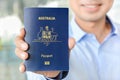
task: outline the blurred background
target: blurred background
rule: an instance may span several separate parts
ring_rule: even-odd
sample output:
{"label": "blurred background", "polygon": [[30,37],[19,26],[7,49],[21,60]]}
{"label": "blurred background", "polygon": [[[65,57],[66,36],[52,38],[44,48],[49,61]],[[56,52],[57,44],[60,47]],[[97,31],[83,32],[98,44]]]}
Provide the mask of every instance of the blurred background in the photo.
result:
{"label": "blurred background", "polygon": [[[24,27],[23,18],[23,11],[24,7],[68,7],[68,0],[0,0],[0,80],[26,80],[26,75],[19,72],[18,67],[19,69],[19,64],[23,61],[19,59],[16,56],[14,50],[15,52],[14,38],[15,40],[16,35],[20,34],[19,33],[20,27],[21,29],[23,25]],[[120,23],[120,15],[119,17],[120,11],[120,2],[119,0],[115,0],[114,4],[112,8],[108,13],[108,14],[115,22]],[[71,10],[70,12],[70,17],[71,15]]]}

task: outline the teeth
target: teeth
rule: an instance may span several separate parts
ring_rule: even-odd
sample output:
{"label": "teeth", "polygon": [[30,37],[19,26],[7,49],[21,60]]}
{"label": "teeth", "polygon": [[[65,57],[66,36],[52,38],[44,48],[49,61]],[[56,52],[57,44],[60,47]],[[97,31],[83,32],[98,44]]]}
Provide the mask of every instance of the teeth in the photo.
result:
{"label": "teeth", "polygon": [[85,7],[89,8],[96,8],[98,6],[92,5],[89,5]]}

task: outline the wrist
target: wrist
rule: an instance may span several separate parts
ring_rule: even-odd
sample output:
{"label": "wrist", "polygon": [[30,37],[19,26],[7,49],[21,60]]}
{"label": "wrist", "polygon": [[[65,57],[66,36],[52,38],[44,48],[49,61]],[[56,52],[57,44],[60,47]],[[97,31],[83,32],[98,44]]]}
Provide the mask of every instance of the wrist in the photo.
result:
{"label": "wrist", "polygon": [[37,71],[34,73],[39,74],[40,74],[44,76],[49,78],[53,78],[57,76],[58,74],[59,76],[60,71]]}
{"label": "wrist", "polygon": [[48,80],[50,79],[55,80],[61,80],[65,78],[67,76],[68,72],[69,71],[62,71],[55,77],[50,77],[46,79]]}
{"label": "wrist", "polygon": [[61,72],[57,75],[58,76],[50,77],[50,78],[55,80],[60,78]]}
{"label": "wrist", "polygon": [[46,80],[61,80],[60,75],[61,75],[61,71],[57,76],[53,77],[46,77],[45,75]]}

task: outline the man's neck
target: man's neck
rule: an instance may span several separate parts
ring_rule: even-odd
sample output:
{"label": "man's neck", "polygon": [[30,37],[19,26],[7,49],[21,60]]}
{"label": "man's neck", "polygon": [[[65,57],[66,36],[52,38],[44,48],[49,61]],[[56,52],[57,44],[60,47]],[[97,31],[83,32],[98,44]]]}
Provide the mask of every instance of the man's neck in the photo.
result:
{"label": "man's neck", "polygon": [[106,22],[106,18],[104,18],[98,21],[92,22],[88,22],[81,20],[77,18],[76,17],[76,21],[78,25],[79,25],[82,30],[88,33],[91,33],[95,35],[97,40],[100,42],[98,43],[102,43],[107,35],[110,33],[111,29],[110,24]]}

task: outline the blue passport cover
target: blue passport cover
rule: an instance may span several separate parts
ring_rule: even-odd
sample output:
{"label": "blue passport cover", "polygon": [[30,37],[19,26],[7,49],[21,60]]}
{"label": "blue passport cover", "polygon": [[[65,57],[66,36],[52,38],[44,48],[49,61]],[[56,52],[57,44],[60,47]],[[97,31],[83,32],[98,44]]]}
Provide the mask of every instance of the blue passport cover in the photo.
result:
{"label": "blue passport cover", "polygon": [[58,70],[67,71],[69,68],[69,60],[68,43],[68,8],[25,8],[24,11],[24,21],[26,33],[25,38],[25,40],[29,45],[30,46],[27,52],[29,53],[29,59],[25,60],[25,64],[27,72],[28,71],[49,71]]}

